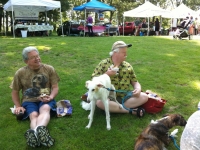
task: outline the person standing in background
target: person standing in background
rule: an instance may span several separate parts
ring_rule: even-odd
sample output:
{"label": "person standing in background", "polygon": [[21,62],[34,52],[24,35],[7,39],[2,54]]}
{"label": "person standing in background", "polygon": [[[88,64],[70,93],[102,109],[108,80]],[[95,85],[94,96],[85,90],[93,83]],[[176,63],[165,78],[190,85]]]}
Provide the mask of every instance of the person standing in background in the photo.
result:
{"label": "person standing in background", "polygon": [[160,23],[158,19],[158,18],[156,18],[155,25],[155,30],[157,37],[159,34],[160,27]]}
{"label": "person standing in background", "polygon": [[137,18],[135,21],[135,36],[138,36],[139,34],[139,26],[141,23],[140,18]]}
{"label": "person standing in background", "polygon": [[93,19],[91,14],[89,14],[87,19],[87,23],[88,31],[89,36],[93,36]]}
{"label": "person standing in background", "polygon": [[194,24],[194,35],[198,35],[198,30],[199,22],[197,17],[196,17],[193,24]]}
{"label": "person standing in background", "polygon": [[189,24],[188,28],[189,26],[188,30],[189,28],[189,33],[190,35],[194,35],[194,23],[193,16],[190,16]]}

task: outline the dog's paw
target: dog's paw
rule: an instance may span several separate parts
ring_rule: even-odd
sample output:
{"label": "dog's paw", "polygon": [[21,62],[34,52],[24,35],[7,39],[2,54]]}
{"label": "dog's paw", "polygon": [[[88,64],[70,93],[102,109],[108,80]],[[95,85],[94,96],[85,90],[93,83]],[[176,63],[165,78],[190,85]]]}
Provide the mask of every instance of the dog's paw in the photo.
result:
{"label": "dog's paw", "polygon": [[119,104],[119,108],[122,109],[123,108],[122,104]]}
{"label": "dog's paw", "polygon": [[175,130],[171,132],[170,136],[177,137],[176,133],[177,134],[178,133],[178,129],[175,129]]}
{"label": "dog's paw", "polygon": [[111,126],[109,125],[107,125],[107,130],[110,130],[111,128]]}
{"label": "dog's paw", "polygon": [[111,130],[111,127],[107,127],[107,130]]}
{"label": "dog's paw", "polygon": [[89,129],[91,127],[88,125],[84,128]]}

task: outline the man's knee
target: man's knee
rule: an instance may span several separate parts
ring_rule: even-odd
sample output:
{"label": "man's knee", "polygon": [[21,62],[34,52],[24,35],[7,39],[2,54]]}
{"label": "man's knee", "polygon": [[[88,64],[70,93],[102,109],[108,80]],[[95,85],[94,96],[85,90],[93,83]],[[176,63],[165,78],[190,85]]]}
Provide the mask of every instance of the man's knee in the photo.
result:
{"label": "man's knee", "polygon": [[38,112],[34,111],[31,113],[30,112],[29,118],[31,119],[39,117],[38,116]]}
{"label": "man's knee", "polygon": [[147,94],[142,92],[141,94],[141,98],[144,103],[148,101],[148,95]]}
{"label": "man's knee", "polygon": [[97,100],[96,105],[98,108],[103,109],[104,109],[104,106],[101,100]]}
{"label": "man's knee", "polygon": [[48,104],[45,104],[40,107],[40,111],[50,111],[51,108],[50,107]]}

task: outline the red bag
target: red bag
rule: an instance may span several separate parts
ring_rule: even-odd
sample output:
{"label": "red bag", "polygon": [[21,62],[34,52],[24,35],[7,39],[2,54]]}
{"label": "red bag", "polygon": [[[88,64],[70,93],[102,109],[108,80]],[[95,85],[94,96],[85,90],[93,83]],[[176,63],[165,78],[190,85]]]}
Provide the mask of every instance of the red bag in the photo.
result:
{"label": "red bag", "polygon": [[[159,99],[156,98],[157,95],[156,94],[155,98],[151,97],[149,97],[147,102],[140,107],[144,108],[147,113],[155,114],[156,113],[161,112],[164,106],[167,101],[161,98]],[[149,94],[148,92],[147,94]]]}

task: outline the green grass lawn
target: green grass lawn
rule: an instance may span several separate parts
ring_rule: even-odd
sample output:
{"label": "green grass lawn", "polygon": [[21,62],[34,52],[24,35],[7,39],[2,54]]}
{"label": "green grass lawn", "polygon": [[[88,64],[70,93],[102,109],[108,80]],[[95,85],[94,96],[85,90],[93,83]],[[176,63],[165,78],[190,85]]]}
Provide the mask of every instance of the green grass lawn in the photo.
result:
{"label": "green grass lawn", "polygon": [[[197,105],[200,100],[199,96],[200,84],[199,76],[200,68],[200,40],[172,40],[172,38],[155,36],[145,37],[126,36],[112,37],[96,37],[92,38],[86,37],[59,37],[53,35],[49,37],[32,37],[24,38],[0,37],[0,112],[1,116],[0,127],[0,150],[17,150],[34,149],[27,146],[24,136],[25,131],[29,128],[29,120],[18,122],[9,109],[14,106],[11,97],[11,90],[9,86],[17,69],[25,65],[21,58],[22,48],[29,46],[36,46],[40,52],[42,62],[53,65],[58,73],[61,79],[59,83],[59,93],[55,100],[67,99],[71,101],[73,108],[73,112],[72,116],[60,118],[53,117],[49,123],[48,128],[52,136],[56,140],[55,145],[50,149],[59,150],[126,150],[133,149],[134,143],[140,132],[150,123],[151,119],[155,120],[160,118],[167,113],[181,113],[187,120],[193,112],[197,110]],[[143,90],[151,90],[167,100],[167,102],[162,112],[153,115],[148,113],[141,119],[129,114],[111,114],[111,130],[107,132],[106,125],[105,114],[102,110],[96,109],[92,126],[89,130],[84,128],[88,123],[87,117],[89,112],[82,109],[80,105],[80,96],[86,92],[85,81],[90,79],[93,70],[98,63],[103,59],[109,56],[112,44],[118,40],[122,40],[133,45],[128,51],[127,61],[132,65]],[[177,140],[178,146],[183,127],[178,127],[179,131]],[[167,149],[172,150],[176,149],[172,143]],[[40,149],[49,149],[44,147],[39,148]]]}

